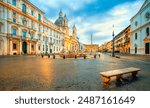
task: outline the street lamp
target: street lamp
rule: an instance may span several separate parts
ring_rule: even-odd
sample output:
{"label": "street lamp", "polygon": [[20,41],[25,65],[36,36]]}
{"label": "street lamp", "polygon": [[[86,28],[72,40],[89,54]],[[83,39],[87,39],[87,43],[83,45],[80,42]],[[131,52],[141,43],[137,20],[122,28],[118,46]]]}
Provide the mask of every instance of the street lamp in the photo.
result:
{"label": "street lamp", "polygon": [[91,56],[93,51],[93,45],[92,47],[93,43],[93,34],[91,34]]}
{"label": "street lamp", "polygon": [[113,35],[113,40],[112,47],[113,45],[112,53],[112,57],[115,57],[115,53],[114,42],[114,35],[115,37],[114,30],[114,24],[113,26],[113,32],[112,37]]}

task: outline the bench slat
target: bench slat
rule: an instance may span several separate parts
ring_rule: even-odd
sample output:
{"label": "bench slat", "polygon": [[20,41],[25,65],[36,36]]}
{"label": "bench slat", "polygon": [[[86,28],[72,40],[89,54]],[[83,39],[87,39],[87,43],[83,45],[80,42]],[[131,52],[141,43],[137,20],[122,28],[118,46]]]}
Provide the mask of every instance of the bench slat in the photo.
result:
{"label": "bench slat", "polygon": [[100,72],[100,75],[106,77],[113,77],[113,76],[125,74],[139,71],[141,70],[139,68],[129,67],[131,68],[127,68],[115,70],[103,72]]}

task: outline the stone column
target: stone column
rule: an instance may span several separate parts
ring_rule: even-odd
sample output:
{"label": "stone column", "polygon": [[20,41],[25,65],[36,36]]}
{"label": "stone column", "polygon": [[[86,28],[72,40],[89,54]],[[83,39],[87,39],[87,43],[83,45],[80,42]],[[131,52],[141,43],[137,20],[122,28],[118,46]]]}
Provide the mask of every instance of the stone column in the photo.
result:
{"label": "stone column", "polygon": [[34,51],[35,49],[35,54],[38,54],[38,47],[37,42],[35,42],[35,46],[34,49],[35,47]]}
{"label": "stone column", "polygon": [[19,45],[20,43],[19,47],[20,46],[19,50],[20,48],[20,55],[22,55],[22,41],[20,39]]}
{"label": "stone column", "polygon": [[31,42],[29,42],[29,54],[31,54]]}
{"label": "stone column", "polygon": [[27,41],[27,53],[25,54],[29,54],[29,43]]}
{"label": "stone column", "polygon": [[12,39],[10,39],[10,55],[13,55],[12,50],[12,46],[13,48],[12,43]]}

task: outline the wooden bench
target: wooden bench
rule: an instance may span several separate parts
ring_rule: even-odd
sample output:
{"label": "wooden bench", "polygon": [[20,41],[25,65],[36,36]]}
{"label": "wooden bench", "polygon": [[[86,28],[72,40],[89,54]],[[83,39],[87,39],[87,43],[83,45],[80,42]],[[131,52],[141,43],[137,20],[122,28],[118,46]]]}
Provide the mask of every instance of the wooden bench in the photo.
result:
{"label": "wooden bench", "polygon": [[100,72],[100,76],[102,77],[104,85],[105,84],[109,84],[111,77],[112,77],[116,76],[116,80],[120,80],[122,76],[122,75],[131,73],[132,77],[135,78],[137,77],[135,76],[139,73],[137,72],[141,70],[139,68],[129,67],[131,68],[127,68],[115,70],[103,72]]}

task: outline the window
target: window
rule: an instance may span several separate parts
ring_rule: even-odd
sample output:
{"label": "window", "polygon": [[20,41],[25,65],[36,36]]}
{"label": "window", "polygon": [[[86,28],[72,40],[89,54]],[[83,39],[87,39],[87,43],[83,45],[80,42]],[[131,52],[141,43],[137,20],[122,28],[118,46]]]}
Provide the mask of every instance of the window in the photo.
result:
{"label": "window", "polygon": [[16,36],[16,29],[13,29],[12,32],[12,34]]}
{"label": "window", "polygon": [[56,51],[58,51],[58,46],[57,49]]}
{"label": "window", "polygon": [[16,16],[16,12],[13,12],[13,16]]}
{"label": "window", "polygon": [[48,38],[46,38],[46,42],[48,42]]}
{"label": "window", "polygon": [[55,50],[55,45],[54,47],[54,52]]}
{"label": "window", "polygon": [[150,13],[148,12],[146,12],[145,17],[147,21],[150,19]]}
{"label": "window", "polygon": [[16,6],[16,0],[12,0],[12,5],[15,6]]}
{"label": "window", "polygon": [[13,50],[16,50],[17,48],[17,47],[16,43],[13,43]]}
{"label": "window", "polygon": [[38,50],[40,50],[40,46],[38,46]]}
{"label": "window", "polygon": [[41,38],[38,34],[37,39],[40,40],[41,40]]}
{"label": "window", "polygon": [[50,38],[50,43],[52,43],[52,38]]}
{"label": "window", "polygon": [[14,18],[13,17],[13,22],[16,23],[16,19]]}
{"label": "window", "polygon": [[23,32],[23,39],[26,39],[26,32]]}
{"label": "window", "polygon": [[40,33],[41,29],[41,25],[39,24],[38,32],[39,31]]}
{"label": "window", "polygon": [[150,32],[149,34],[150,30],[149,32],[149,28],[150,27],[146,28],[146,35],[149,36]]}
{"label": "window", "polygon": [[24,4],[22,4],[22,12],[26,13],[26,5]]}
{"label": "window", "polygon": [[137,33],[135,33],[135,40],[137,40]]}
{"label": "window", "polygon": [[31,45],[31,49],[34,50],[34,45]]}
{"label": "window", "polygon": [[45,37],[43,37],[43,41],[45,41]]}
{"label": "window", "polygon": [[34,35],[32,34],[30,34],[31,40],[33,40]]}
{"label": "window", "polygon": [[41,21],[41,16],[42,15],[38,14],[38,20]]}
{"label": "window", "polygon": [[27,25],[27,21],[26,18],[22,18],[22,24],[26,26]]}
{"label": "window", "polygon": [[137,44],[135,44],[135,54],[137,54]]}
{"label": "window", "polygon": [[44,49],[44,44],[43,47],[43,52],[45,48]]}
{"label": "window", "polygon": [[31,21],[31,26],[33,30],[34,28],[34,21]]}
{"label": "window", "polygon": [[32,9],[31,11],[31,15],[33,16],[34,15],[34,11]]}
{"label": "window", "polygon": [[136,26],[138,26],[138,22],[136,20],[135,25]]}
{"label": "window", "polygon": [[48,50],[48,45],[46,45],[46,53]]}

